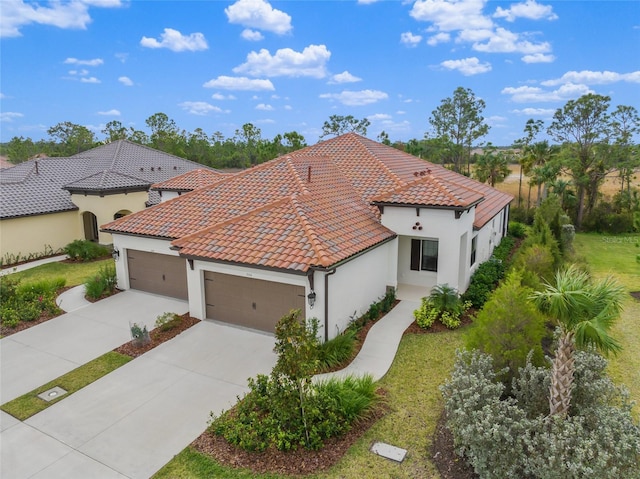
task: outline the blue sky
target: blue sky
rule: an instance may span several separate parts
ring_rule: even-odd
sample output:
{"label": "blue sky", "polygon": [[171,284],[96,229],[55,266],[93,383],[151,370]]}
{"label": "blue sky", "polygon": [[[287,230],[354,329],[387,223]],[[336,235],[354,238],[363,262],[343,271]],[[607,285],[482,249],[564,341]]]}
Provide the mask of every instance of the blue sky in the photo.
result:
{"label": "blue sky", "polygon": [[588,92],[612,96],[612,106],[630,105],[640,109],[640,1],[522,1],[448,0],[380,1],[247,0],[227,1],[94,0],[48,1],[0,0],[1,66],[0,95],[0,139],[5,142],[15,136],[47,139],[46,129],[65,120],[89,127],[102,140],[104,125],[112,119],[149,133],[144,121],[156,112],[164,112],[188,133],[200,127],[208,134],[219,131],[228,138],[245,123],[254,123],[268,140],[278,133],[298,131],[311,145],[318,140],[324,121],[334,114],[370,119],[369,137],[375,139],[383,129],[393,141],[424,137],[431,112],[459,86],[469,88],[487,103],[484,115],[492,129],[485,140],[506,146],[521,136],[528,118],[541,119],[548,125],[556,109]]}

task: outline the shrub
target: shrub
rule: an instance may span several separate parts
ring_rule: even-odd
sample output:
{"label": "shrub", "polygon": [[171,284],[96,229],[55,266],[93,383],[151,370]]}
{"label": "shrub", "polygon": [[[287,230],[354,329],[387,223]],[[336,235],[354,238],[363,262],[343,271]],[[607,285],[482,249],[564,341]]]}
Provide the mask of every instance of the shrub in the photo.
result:
{"label": "shrub", "polygon": [[550,479],[596,477],[600,479],[640,478],[640,429],[631,416],[631,406],[626,391],[614,385],[597,366],[603,359],[593,359],[594,352],[576,353],[576,370],[589,376],[576,377],[577,383],[599,399],[593,400],[592,394],[574,396],[572,402],[577,402],[575,412],[565,418],[545,416],[547,411],[540,413],[540,404],[548,393],[549,370],[527,364],[514,385],[514,396],[503,399],[504,385],[495,382],[496,375],[491,358],[478,351],[457,352],[457,358],[451,378],[441,388],[444,398],[448,429],[452,432],[457,453],[467,459],[480,478],[530,477]]}
{"label": "shrub", "polygon": [[449,329],[454,329],[460,326],[461,323],[460,316],[472,305],[468,302],[462,303],[456,289],[451,287],[447,284],[442,284],[434,287],[429,297],[422,298],[420,307],[413,313],[417,324],[421,327],[427,329],[432,326],[435,320],[438,320]]}
{"label": "shrub", "polygon": [[328,370],[342,364],[353,356],[355,348],[356,332],[351,329],[347,329],[346,331],[334,338],[319,345],[318,350],[319,371]]}
{"label": "shrub", "polygon": [[162,331],[167,331],[172,329],[178,325],[181,321],[181,317],[175,313],[165,312],[157,317],[154,327]]}
{"label": "shrub", "polygon": [[505,267],[503,262],[494,258],[492,258],[487,261],[479,265],[471,277],[469,286],[467,290],[462,296],[462,300],[466,302],[470,302],[473,307],[477,309],[481,308],[487,300],[490,294],[504,276],[505,272]]}
{"label": "shrub", "polygon": [[114,264],[109,264],[101,267],[96,275],[85,283],[85,293],[88,298],[93,300],[97,300],[106,295],[112,295],[115,291],[117,281],[117,277]]}
{"label": "shrub", "polygon": [[554,261],[550,247],[538,244],[535,244],[528,247],[520,249],[514,259],[514,267],[522,271],[522,282],[527,286],[533,289],[539,290],[544,282],[549,282],[553,280],[555,272]]}
{"label": "shrub", "polygon": [[387,313],[391,310],[396,299],[396,293],[394,288],[390,288],[386,293],[380,304],[381,304],[381,308],[383,313]]}
{"label": "shrub", "polygon": [[545,334],[545,319],[529,299],[532,290],[521,286],[521,276],[519,272],[515,271],[510,273],[504,282],[496,289],[477,316],[471,328],[465,335],[465,346],[469,349],[477,349],[486,353],[492,357],[494,367],[496,371],[506,370],[504,374],[499,374],[500,379],[509,387],[513,376],[518,369],[525,366],[529,352],[532,351],[530,358],[538,365],[542,364],[543,354],[541,342]]}
{"label": "shrub", "polygon": [[505,236],[501,241],[499,245],[495,247],[492,256],[496,259],[507,263],[515,244],[515,239],[510,236]]}
{"label": "shrub", "polygon": [[514,221],[510,221],[508,227],[508,231],[511,236],[515,238],[524,238],[526,235],[526,225],[522,223]]}
{"label": "shrub", "polygon": [[533,208],[528,209],[524,207],[515,207],[510,209],[510,218],[512,221],[522,223],[526,225],[531,225],[533,221],[534,212]]}
{"label": "shrub", "polygon": [[58,291],[65,286],[66,282],[64,278],[58,278],[51,280],[44,280],[28,283],[19,284],[19,281],[4,277],[0,286],[0,320],[5,326],[14,327],[21,321],[33,321],[39,318],[45,312],[57,315],[60,311],[55,301]]}
{"label": "shrub", "polygon": [[337,379],[314,385],[310,380],[317,367],[318,342],[317,338],[318,320],[310,320],[306,325],[298,319],[300,311],[293,311],[281,318],[276,327],[276,351],[278,358],[270,376],[262,375],[249,379],[249,393],[237,403],[234,409],[216,416],[212,412],[209,430],[216,434],[221,435],[229,442],[247,450],[262,451],[270,447],[285,451],[300,448],[319,449],[326,439],[348,431],[352,423],[367,414],[376,400],[374,383],[370,377]]}
{"label": "shrub", "polygon": [[109,248],[87,240],[75,240],[64,247],[64,253],[68,255],[70,259],[75,260],[89,261],[109,255]]}
{"label": "shrub", "polygon": [[434,307],[432,305],[428,297],[423,297],[421,300],[421,304],[419,308],[413,312],[416,322],[421,328],[426,329],[430,328],[438,317],[440,312]]}
{"label": "shrub", "polygon": [[558,242],[555,238],[549,226],[540,213],[536,213],[534,223],[531,230],[531,234],[526,238],[521,247],[525,249],[533,245],[542,245],[548,247],[554,259],[554,269],[557,269],[561,266],[563,258]]}

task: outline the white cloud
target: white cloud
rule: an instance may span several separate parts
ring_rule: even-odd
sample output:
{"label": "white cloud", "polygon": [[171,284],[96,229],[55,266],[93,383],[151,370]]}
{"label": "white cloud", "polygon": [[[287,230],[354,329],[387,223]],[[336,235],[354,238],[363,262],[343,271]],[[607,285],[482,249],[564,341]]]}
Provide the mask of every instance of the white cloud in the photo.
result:
{"label": "white cloud", "polygon": [[198,51],[208,49],[208,44],[203,34],[198,32],[188,35],[184,35],[180,32],[171,28],[165,28],[160,37],[162,39],[159,41],[154,38],[151,38],[143,36],[140,42],[142,46],[150,48],[167,48],[175,52],[190,51]]}
{"label": "white cloud", "polygon": [[268,111],[273,111],[274,109],[272,105],[261,103],[257,105],[256,105],[255,109],[257,110]]}
{"label": "white cloud", "polygon": [[375,3],[382,0],[357,0],[357,3],[361,5],[367,5]]}
{"label": "white cloud", "polygon": [[98,84],[102,82],[98,79],[99,78],[94,77],[81,77],[79,82],[93,84]]}
{"label": "white cloud", "polygon": [[520,59],[525,63],[552,63],[557,58],[553,55],[549,54],[535,53],[536,54],[525,55]]}
{"label": "white cloud", "polygon": [[273,57],[267,49],[262,49],[258,52],[250,52],[247,56],[247,61],[243,64],[233,69],[234,73],[244,73],[254,76],[261,76],[272,77],[281,76],[298,77],[305,76],[317,78],[322,78],[326,76],[326,63],[329,59],[331,54],[327,49],[325,45],[310,45],[301,52],[297,52],[289,48],[278,49]]}
{"label": "white cloud", "polygon": [[215,93],[213,94],[212,95],[212,99],[217,100],[234,100],[237,98],[233,95],[224,95],[220,93]]}
{"label": "white cloud", "polygon": [[377,113],[379,114],[375,114],[367,116],[367,119],[371,121],[380,121],[393,119],[391,115],[387,114]]}
{"label": "white cloud", "polygon": [[120,116],[121,114],[121,112],[119,110],[115,109],[110,109],[112,110],[105,111],[101,111],[97,112],[98,115],[109,116]]}
{"label": "white cloud", "polygon": [[335,100],[347,106],[361,106],[371,104],[388,98],[388,94],[384,92],[376,90],[368,90],[354,91],[345,90],[340,93],[336,94],[333,93],[321,94],[319,98],[323,98]]}
{"label": "white cloud", "polygon": [[411,32],[403,32],[405,33],[401,33],[401,35],[400,42],[410,47],[416,47],[422,40],[422,36],[420,35],[415,35]]}
{"label": "white cloud", "polygon": [[239,0],[224,10],[231,24],[239,24],[245,27],[267,31],[281,35],[290,32],[292,28],[290,16],[284,12],[273,8],[269,3],[263,0]]}
{"label": "white cloud", "polygon": [[129,77],[125,76],[120,76],[118,79],[119,82],[126,86],[133,86],[134,83],[133,82]]}
{"label": "white cloud", "polygon": [[127,53],[117,53],[114,55],[121,63],[125,63],[127,61],[129,54]]}
{"label": "white cloud", "polygon": [[547,86],[553,86],[568,83],[579,83],[588,85],[605,84],[620,82],[640,83],[640,71],[637,71],[625,74],[608,71],[594,71],[584,70],[579,72],[575,71],[569,71],[559,78],[541,82],[542,85]]}
{"label": "white cloud", "polygon": [[98,66],[103,64],[104,62],[102,59],[98,58],[87,60],[81,60],[76,58],[70,57],[66,59],[65,58],[64,64],[71,64],[89,66]]}
{"label": "white cloud", "polygon": [[178,105],[184,110],[191,114],[202,116],[206,115],[211,112],[222,112],[222,110],[218,107],[210,104],[206,102],[198,101],[194,102],[190,101],[185,101]]}
{"label": "white cloud", "polygon": [[83,70],[70,70],[67,72],[71,75],[76,76],[85,76],[89,74],[89,71],[85,69],[81,69]]}
{"label": "white cloud", "polygon": [[[547,42],[534,42],[528,39],[530,34],[512,32],[504,28],[497,26],[491,18],[483,13],[488,0],[417,0],[411,10],[410,15],[417,20],[432,23],[427,31],[435,33],[426,41],[429,45],[433,46],[450,41],[451,32],[457,32],[456,43],[471,43],[473,50],[490,53],[521,53],[528,56],[522,60],[529,63],[544,61],[549,61],[549,57],[538,57],[533,55],[551,52],[551,45]],[[500,13],[497,17],[518,16],[532,18],[544,11],[549,19],[554,15],[547,7],[538,4],[533,0],[527,2],[511,6],[509,10],[499,9]]]}
{"label": "white cloud", "polygon": [[275,89],[271,81],[267,79],[250,79],[246,77],[239,77],[219,76],[218,78],[210,80],[202,86],[206,88],[218,88],[228,90],[260,91],[265,90],[273,91]]}
{"label": "white cloud", "polygon": [[92,20],[88,12],[90,7],[121,7],[121,0],[76,0],[68,2],[49,2],[49,6],[43,6],[38,3],[21,0],[3,1],[2,0],[2,15],[0,15],[0,37],[18,37],[22,35],[20,29],[24,26],[32,24],[48,25],[64,29],[85,29]]}
{"label": "white cloud", "polygon": [[533,20],[539,20],[543,19],[550,20],[557,20],[558,16],[553,11],[552,6],[539,4],[534,0],[528,0],[523,3],[513,4],[507,9],[498,6],[493,16],[496,18],[505,18],[507,21],[512,22],[519,18],[525,18]]}
{"label": "white cloud", "polygon": [[0,92],[0,99],[6,99],[7,97],[5,94]]}
{"label": "white cloud", "polygon": [[460,0],[456,1],[440,0],[417,0],[414,4],[410,12],[410,16],[419,21],[425,21],[433,23],[439,31],[448,31],[484,29],[489,29],[493,27],[493,21],[482,13],[482,11],[486,0]]}
{"label": "white cloud", "polygon": [[510,95],[512,101],[520,103],[527,102],[551,102],[564,101],[577,98],[583,95],[594,92],[585,85],[579,84],[568,83],[553,91],[546,91],[541,88],[528,86],[516,87],[510,87],[504,88],[500,93]]}
{"label": "white cloud", "polygon": [[523,109],[516,109],[511,112],[519,115],[530,116],[537,116],[550,117],[555,113],[555,109],[533,108],[525,108]]}
{"label": "white cloud", "polygon": [[457,70],[465,76],[469,76],[488,72],[492,70],[491,64],[487,62],[483,63],[480,63],[479,59],[475,57],[468,58],[457,60],[451,60],[443,61],[440,65],[449,70]]}
{"label": "white cloud", "polygon": [[362,79],[353,75],[349,71],[345,71],[338,74],[333,75],[328,83],[330,84],[334,84],[353,83],[362,81]]}
{"label": "white cloud", "polygon": [[21,113],[17,112],[1,112],[0,115],[0,121],[3,122],[11,122],[15,119],[24,117],[25,116]]}
{"label": "white cloud", "polygon": [[473,44],[473,49],[481,52],[500,53],[509,53],[514,52],[527,54],[544,53],[551,51],[551,45],[547,42],[537,43],[533,43],[527,40],[523,40],[520,35],[512,32],[503,28],[497,28],[485,43],[481,43],[477,42]]}
{"label": "white cloud", "polygon": [[441,43],[446,43],[450,41],[450,34],[445,32],[440,32],[428,38],[427,43],[428,45],[433,46],[434,46]]}
{"label": "white cloud", "polygon": [[285,110],[289,111],[293,109],[291,105],[285,105],[284,108]]}
{"label": "white cloud", "polygon": [[241,34],[241,37],[249,41],[260,41],[264,39],[264,37],[261,32],[254,30],[249,29],[245,29]]}

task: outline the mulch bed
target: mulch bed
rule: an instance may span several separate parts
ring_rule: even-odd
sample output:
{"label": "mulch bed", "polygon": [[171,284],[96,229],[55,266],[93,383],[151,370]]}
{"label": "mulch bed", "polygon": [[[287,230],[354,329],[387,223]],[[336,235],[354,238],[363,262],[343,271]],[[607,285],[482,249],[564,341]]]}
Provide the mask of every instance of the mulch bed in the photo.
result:
{"label": "mulch bed", "polygon": [[472,467],[462,458],[455,453],[452,434],[446,426],[446,413],[443,411],[437,423],[432,445],[431,450],[431,458],[437,467],[442,479],[478,479],[478,477],[474,472]]}
{"label": "mulch bed", "polygon": [[122,345],[113,351],[135,358],[143,354],[178,335],[199,322],[200,320],[189,315],[189,312],[179,316],[183,319],[175,326],[168,330],[164,331],[159,328],[153,329],[149,334],[151,339],[147,344],[137,345],[130,341]]}
{"label": "mulch bed", "polygon": [[640,301],[640,291],[632,291],[634,292],[630,292],[631,296],[635,299],[639,301]]}
{"label": "mulch bed", "polygon": [[22,321],[14,327],[9,327],[2,325],[0,327],[0,337],[6,337],[50,320],[54,318],[59,316],[59,314],[51,314],[45,311],[41,315],[40,317],[33,321]]}
{"label": "mulch bed", "polygon": [[387,392],[379,388],[376,393],[382,397],[378,405],[367,418],[354,424],[352,428],[345,434],[339,437],[328,439],[321,450],[314,451],[301,448],[295,451],[284,452],[271,448],[261,452],[249,452],[230,444],[223,438],[207,431],[200,435],[191,445],[196,450],[213,458],[218,462],[228,467],[249,469],[256,473],[273,473],[293,476],[306,475],[326,470],[339,461],[347,451],[366,431],[389,411],[389,407],[384,398]]}

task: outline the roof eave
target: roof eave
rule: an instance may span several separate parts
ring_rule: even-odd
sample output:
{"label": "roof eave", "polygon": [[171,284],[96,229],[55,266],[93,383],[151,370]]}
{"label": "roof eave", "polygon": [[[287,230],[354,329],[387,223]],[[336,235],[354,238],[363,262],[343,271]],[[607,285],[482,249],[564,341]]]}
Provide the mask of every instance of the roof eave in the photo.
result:
{"label": "roof eave", "polygon": [[87,188],[87,189],[68,187],[64,187],[61,189],[67,190],[71,194],[81,194],[85,196],[104,196],[120,194],[124,194],[138,192],[145,192],[149,191],[149,185],[144,186],[139,186],[132,187],[112,188]]}

